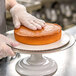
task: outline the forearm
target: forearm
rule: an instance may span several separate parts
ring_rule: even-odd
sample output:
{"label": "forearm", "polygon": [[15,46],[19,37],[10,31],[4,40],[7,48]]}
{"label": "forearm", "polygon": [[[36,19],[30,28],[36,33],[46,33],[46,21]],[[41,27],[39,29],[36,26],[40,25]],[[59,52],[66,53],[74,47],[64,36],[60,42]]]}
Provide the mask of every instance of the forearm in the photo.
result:
{"label": "forearm", "polygon": [[13,6],[17,4],[17,1],[15,0],[5,0],[6,2],[5,1],[6,5],[6,9],[8,10],[13,7]]}

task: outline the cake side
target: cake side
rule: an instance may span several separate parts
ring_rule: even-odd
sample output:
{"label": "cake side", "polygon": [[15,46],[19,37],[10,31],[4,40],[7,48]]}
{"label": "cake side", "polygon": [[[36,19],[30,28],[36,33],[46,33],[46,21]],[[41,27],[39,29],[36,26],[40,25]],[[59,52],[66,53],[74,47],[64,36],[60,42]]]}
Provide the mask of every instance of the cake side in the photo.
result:
{"label": "cake side", "polygon": [[20,36],[16,34],[15,35],[15,39],[19,42],[23,43],[24,44],[37,45],[41,45],[53,43],[61,39],[61,32],[63,31],[60,31],[60,32],[53,35],[44,36],[38,37],[26,37]]}

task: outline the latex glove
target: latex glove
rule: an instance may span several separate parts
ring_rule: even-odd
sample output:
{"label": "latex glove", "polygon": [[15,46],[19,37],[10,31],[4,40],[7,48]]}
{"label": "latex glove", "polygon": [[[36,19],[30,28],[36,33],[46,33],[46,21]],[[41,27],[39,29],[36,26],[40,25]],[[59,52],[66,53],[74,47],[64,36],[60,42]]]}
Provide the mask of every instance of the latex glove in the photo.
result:
{"label": "latex glove", "polygon": [[6,44],[8,44],[14,47],[15,46],[19,45],[20,44],[12,40],[1,34],[0,35],[0,59],[4,57],[10,56],[14,56],[15,55],[11,48]]}
{"label": "latex glove", "polygon": [[33,16],[27,12],[25,7],[24,6],[20,4],[17,4],[11,8],[10,11],[11,14],[13,18],[13,21],[15,28],[19,28],[21,24],[25,26],[30,29],[35,30],[40,29],[45,26],[45,21],[39,19]]}

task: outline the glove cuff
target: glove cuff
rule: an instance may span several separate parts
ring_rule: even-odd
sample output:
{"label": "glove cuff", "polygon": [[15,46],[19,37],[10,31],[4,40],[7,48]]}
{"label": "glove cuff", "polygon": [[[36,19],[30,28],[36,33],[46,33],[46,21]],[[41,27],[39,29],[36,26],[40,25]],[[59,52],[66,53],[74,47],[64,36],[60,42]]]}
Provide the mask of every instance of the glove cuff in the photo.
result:
{"label": "glove cuff", "polygon": [[22,10],[25,10],[27,13],[26,7],[24,5],[20,4],[17,4],[10,9],[10,13],[15,12],[13,13],[18,12]]}

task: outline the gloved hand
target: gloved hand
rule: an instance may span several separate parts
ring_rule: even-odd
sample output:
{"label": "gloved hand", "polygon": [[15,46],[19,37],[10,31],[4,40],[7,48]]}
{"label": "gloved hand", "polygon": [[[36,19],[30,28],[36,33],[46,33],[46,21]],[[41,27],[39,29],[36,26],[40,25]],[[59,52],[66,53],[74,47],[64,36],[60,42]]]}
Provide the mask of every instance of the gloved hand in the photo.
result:
{"label": "gloved hand", "polygon": [[15,55],[11,48],[6,44],[8,44],[14,47],[15,46],[19,45],[20,44],[12,40],[1,34],[0,35],[0,59],[7,56],[14,56]]}
{"label": "gloved hand", "polygon": [[13,6],[10,10],[10,12],[13,18],[13,21],[15,28],[19,28],[21,24],[25,26],[30,29],[35,30],[40,29],[45,26],[45,21],[39,19],[33,16],[27,12],[25,7],[24,6],[20,4],[17,4]]}

